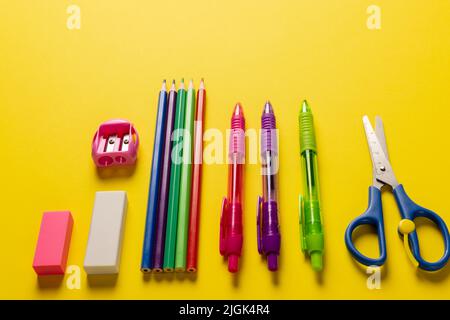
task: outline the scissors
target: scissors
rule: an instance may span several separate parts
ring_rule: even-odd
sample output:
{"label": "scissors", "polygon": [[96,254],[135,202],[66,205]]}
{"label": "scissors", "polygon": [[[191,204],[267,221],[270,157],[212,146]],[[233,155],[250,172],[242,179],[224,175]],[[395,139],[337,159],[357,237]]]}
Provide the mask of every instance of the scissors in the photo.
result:
{"label": "scissors", "polygon": [[[386,257],[386,246],[383,217],[381,194],[381,189],[385,186],[390,186],[393,193],[402,218],[399,225],[398,230],[403,237],[404,245],[409,257],[416,267],[428,271],[436,271],[442,268],[447,264],[450,254],[450,238],[448,229],[443,219],[432,211],[418,205],[409,198],[404,189],[403,185],[398,183],[395,176],[390,163],[387,150],[383,124],[381,118],[377,116],[376,121],[375,132],[367,116],[363,116],[363,122],[366,136],[372,161],[373,169],[373,182],[369,189],[369,204],[367,210],[348,225],[345,235],[345,243],[352,256],[360,263],[367,266],[373,265],[381,266],[385,263]],[[414,219],[420,217],[427,218],[437,225],[443,237],[444,243],[444,253],[438,261],[430,262],[423,259],[421,255],[417,233],[415,229]],[[352,239],[352,235],[356,227],[367,225],[375,227],[377,232],[380,256],[374,259],[365,256],[358,251],[355,246]]]}

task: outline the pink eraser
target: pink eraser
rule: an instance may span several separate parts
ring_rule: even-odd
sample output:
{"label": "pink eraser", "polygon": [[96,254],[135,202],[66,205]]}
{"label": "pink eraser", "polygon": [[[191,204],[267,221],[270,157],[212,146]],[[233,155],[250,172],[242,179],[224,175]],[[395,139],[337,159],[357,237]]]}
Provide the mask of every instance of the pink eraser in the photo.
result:
{"label": "pink eraser", "polygon": [[71,213],[68,211],[63,211],[59,212],[44,212],[41,223],[40,230],[33,263],[33,268],[38,275],[53,275],[64,274],[65,272],[73,224],[73,219]]}

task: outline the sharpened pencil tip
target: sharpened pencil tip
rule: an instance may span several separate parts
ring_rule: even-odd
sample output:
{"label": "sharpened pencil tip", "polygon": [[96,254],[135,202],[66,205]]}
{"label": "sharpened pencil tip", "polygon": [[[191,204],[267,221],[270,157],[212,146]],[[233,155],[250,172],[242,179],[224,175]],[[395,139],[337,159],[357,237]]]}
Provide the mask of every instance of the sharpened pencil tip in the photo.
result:
{"label": "sharpened pencil tip", "polygon": [[162,85],[162,89],[160,89],[165,91],[166,89],[166,81],[164,78]]}
{"label": "sharpened pencil tip", "polygon": [[193,89],[194,85],[193,87],[193,80],[191,79],[189,83],[189,89]]}
{"label": "sharpened pencil tip", "polygon": [[203,90],[205,88],[204,85],[204,80],[202,77],[199,87],[199,89]]}
{"label": "sharpened pencil tip", "polygon": [[171,91],[174,91],[176,88],[175,84],[175,80],[173,80],[172,83],[171,87]]}

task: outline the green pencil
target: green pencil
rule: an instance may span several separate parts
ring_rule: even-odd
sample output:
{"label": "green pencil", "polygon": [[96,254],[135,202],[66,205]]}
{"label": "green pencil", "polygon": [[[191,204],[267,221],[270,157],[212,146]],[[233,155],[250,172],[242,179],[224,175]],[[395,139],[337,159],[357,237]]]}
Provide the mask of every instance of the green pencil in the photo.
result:
{"label": "green pencil", "polygon": [[192,166],[193,150],[194,117],[195,113],[195,90],[191,79],[187,94],[185,117],[184,121],[185,135],[183,141],[183,161],[181,169],[181,175],[180,190],[177,233],[175,259],[175,271],[182,272],[186,270],[187,245],[189,217],[190,207]]}
{"label": "green pencil", "polygon": [[173,135],[171,171],[169,191],[169,196],[167,214],[165,242],[164,257],[163,268],[165,272],[173,272],[175,265],[175,250],[177,235],[177,221],[179,205],[180,180],[181,176],[181,169],[182,165],[180,152],[183,142],[182,135],[184,127],[184,123],[186,100],[186,91],[184,85],[184,80],[182,79],[177,95],[175,121]]}

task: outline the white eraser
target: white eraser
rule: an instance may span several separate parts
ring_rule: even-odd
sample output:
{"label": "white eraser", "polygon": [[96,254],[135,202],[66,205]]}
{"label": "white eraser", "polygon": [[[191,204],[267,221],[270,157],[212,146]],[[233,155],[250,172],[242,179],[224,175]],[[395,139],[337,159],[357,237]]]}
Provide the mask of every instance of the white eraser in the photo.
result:
{"label": "white eraser", "polygon": [[107,191],[103,192],[96,192],[94,206],[91,221],[89,236],[84,263],[84,268],[87,274],[117,274],[119,270],[122,242],[127,205],[127,196],[125,191]]}

